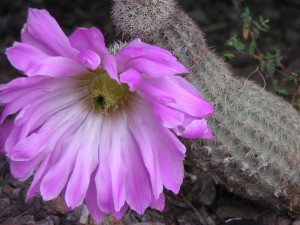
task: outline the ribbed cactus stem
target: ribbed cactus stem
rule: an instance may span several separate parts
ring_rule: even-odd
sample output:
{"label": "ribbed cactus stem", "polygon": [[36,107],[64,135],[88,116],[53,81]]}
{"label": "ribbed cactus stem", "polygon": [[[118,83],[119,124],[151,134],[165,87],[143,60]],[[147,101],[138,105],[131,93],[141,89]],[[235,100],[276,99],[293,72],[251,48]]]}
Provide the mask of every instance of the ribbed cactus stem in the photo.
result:
{"label": "ribbed cactus stem", "polygon": [[226,64],[212,52],[208,49],[202,33],[194,22],[171,0],[114,0],[112,15],[115,26],[124,38],[130,38],[139,37],[145,41],[154,43],[170,50],[191,72],[187,78],[194,83],[205,98],[215,106],[215,115],[207,120],[214,133],[214,141],[198,140],[188,143],[200,167],[208,172],[218,181],[222,183],[230,190],[245,197],[261,201],[281,209],[300,209],[300,202],[297,197],[300,193],[300,117],[297,111],[289,104],[280,98],[266,91],[251,81],[233,77]]}

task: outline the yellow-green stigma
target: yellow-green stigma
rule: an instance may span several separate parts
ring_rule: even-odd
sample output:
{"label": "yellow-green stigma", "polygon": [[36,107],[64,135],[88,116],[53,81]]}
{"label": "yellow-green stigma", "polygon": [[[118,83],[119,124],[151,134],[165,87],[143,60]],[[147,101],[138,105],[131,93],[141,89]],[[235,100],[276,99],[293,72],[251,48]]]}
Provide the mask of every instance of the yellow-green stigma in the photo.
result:
{"label": "yellow-green stigma", "polygon": [[92,79],[89,88],[90,96],[91,98],[92,106],[96,111],[100,111],[106,114],[116,111],[120,109],[122,105],[124,105],[126,98],[129,94],[129,90],[128,85],[124,84],[120,84],[116,81],[110,78],[105,71],[99,70],[96,74]]}

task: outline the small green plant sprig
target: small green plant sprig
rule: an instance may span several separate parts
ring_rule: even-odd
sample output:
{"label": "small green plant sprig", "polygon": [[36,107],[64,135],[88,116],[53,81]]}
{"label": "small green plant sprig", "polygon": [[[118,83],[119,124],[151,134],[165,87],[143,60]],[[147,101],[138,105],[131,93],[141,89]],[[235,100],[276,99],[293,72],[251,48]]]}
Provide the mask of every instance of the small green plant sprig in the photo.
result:
{"label": "small green plant sprig", "polygon": [[[282,57],[280,51],[277,49],[267,52],[261,52],[258,45],[258,41],[262,34],[270,31],[270,20],[260,15],[256,18],[253,17],[250,11],[249,7],[243,7],[244,0],[232,0],[235,7],[239,13],[242,23],[242,28],[241,33],[239,36],[235,33],[226,41],[226,45],[230,47],[230,51],[228,51],[223,54],[224,58],[229,60],[233,60],[237,55],[242,54],[247,54],[252,58],[258,61],[260,71],[262,71],[264,75],[264,78],[268,79],[272,82],[272,86],[275,92],[280,95],[285,96],[291,96],[291,102],[296,108],[300,107],[297,103],[297,99],[299,99],[300,95],[300,78],[298,74],[299,71],[289,71],[282,63]],[[278,79],[285,81],[293,81],[298,87],[295,93],[290,93],[290,91],[279,85]],[[275,73],[278,73],[280,77],[276,78],[274,77]]]}

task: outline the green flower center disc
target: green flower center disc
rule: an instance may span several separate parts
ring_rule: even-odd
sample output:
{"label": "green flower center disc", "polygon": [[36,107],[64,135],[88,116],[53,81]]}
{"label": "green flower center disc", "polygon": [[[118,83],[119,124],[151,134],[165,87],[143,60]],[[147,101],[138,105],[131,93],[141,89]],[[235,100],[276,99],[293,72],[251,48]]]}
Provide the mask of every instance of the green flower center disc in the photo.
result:
{"label": "green flower center disc", "polygon": [[105,114],[110,114],[108,113],[114,112],[120,109],[122,105],[124,105],[125,101],[130,94],[129,89],[127,84],[120,84],[115,80],[110,78],[104,70],[98,70],[90,82],[89,91],[93,108],[97,111],[101,111]]}

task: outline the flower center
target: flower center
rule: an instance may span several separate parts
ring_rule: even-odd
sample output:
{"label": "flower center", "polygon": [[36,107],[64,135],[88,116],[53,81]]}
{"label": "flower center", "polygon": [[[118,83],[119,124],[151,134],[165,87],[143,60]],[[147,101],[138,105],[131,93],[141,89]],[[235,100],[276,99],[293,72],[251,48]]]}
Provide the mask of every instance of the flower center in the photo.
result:
{"label": "flower center", "polygon": [[89,91],[92,104],[92,106],[96,111],[100,111],[106,114],[119,110],[126,102],[130,94],[128,85],[124,84],[120,84],[115,80],[110,78],[105,71],[99,70],[96,74],[91,80],[89,87]]}

